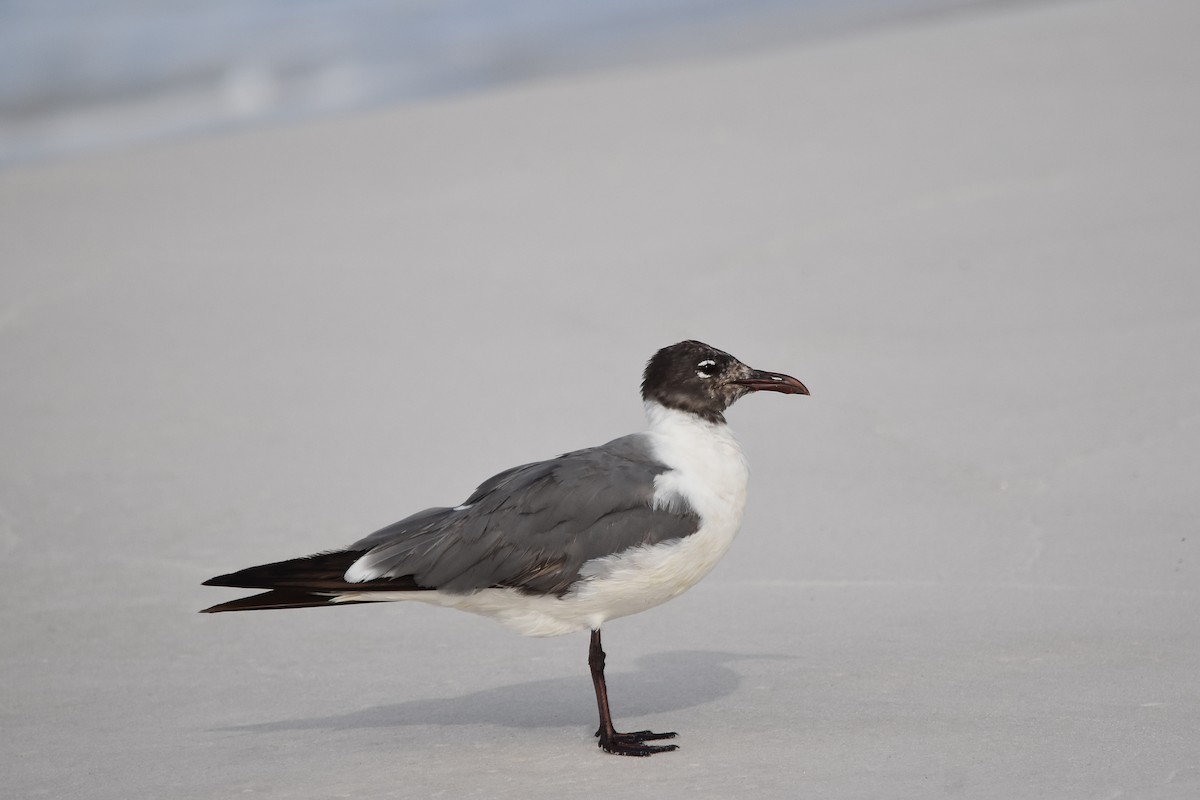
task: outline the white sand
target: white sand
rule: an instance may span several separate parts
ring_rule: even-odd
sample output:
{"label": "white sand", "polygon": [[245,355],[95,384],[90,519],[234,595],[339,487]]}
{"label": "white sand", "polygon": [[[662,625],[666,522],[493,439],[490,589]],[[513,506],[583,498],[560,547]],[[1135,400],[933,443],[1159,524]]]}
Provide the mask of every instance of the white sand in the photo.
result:
{"label": "white sand", "polygon": [[[1188,0],[1094,0],[944,18],[753,57],[568,80],[362,117],[0,173],[0,614],[3,620],[0,760],[6,796],[27,798],[430,797],[1192,798],[1200,794],[1200,508],[1200,275],[1200,6]],[[680,730],[681,751],[641,762],[597,751],[583,636],[522,640],[483,619],[411,605],[206,617],[193,612],[234,594],[198,585],[221,571],[340,545],[424,505],[457,502],[496,469],[604,440],[640,425],[639,366],[658,345],[700,337],[758,366],[797,374],[814,397],[754,396],[730,414],[755,470],[744,534],[716,573],[684,598],[606,630],[614,708],[622,725]]]}

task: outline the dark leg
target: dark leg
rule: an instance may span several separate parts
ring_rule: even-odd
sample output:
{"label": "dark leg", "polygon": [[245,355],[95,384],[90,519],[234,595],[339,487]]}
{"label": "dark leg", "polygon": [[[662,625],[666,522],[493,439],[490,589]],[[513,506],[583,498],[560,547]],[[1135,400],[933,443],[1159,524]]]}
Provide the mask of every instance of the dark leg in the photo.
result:
{"label": "dark leg", "polygon": [[610,753],[632,756],[648,756],[661,752],[666,752],[678,749],[678,745],[647,745],[646,741],[674,738],[677,734],[673,732],[657,733],[648,730],[628,733],[615,732],[609,707],[604,672],[605,654],[601,646],[600,630],[596,629],[591,632],[591,637],[588,662],[590,667],[596,693],[601,725],[595,735],[599,738],[599,747]]}

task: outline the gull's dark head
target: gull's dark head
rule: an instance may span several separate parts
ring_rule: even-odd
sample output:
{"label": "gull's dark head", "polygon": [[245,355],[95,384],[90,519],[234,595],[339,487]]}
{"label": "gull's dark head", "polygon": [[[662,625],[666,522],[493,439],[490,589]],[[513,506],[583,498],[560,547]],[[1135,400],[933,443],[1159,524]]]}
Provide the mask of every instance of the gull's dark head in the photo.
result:
{"label": "gull's dark head", "polygon": [[739,398],[753,391],[775,391],[790,394],[809,394],[807,388],[798,380],[787,375],[752,369],[731,355],[701,342],[689,340],[660,349],[648,362],[643,376],[642,395],[644,400],[658,403],[665,407],[690,412],[711,422],[724,422],[723,412]]}

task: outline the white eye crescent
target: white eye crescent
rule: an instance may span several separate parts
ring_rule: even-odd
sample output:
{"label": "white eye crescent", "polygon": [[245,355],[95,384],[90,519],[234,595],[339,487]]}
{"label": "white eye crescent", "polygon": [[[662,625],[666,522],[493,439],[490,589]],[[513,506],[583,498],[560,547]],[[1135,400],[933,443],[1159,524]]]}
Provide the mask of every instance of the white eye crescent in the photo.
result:
{"label": "white eye crescent", "polygon": [[716,371],[716,361],[711,359],[707,359],[697,363],[697,375],[704,378],[711,377]]}

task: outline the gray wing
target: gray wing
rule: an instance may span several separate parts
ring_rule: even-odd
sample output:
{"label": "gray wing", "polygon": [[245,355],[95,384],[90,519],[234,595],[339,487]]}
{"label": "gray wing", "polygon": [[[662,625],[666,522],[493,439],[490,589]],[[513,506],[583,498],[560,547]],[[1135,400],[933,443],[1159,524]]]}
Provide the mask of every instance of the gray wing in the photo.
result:
{"label": "gray wing", "polygon": [[651,508],[655,477],[668,469],[652,457],[644,435],[636,434],[596,447],[509,469],[484,482],[459,509],[431,508],[395,523],[352,545],[351,550],[368,551],[351,570],[358,581],[410,577],[420,586],[458,593],[499,586],[519,588],[534,593],[565,593],[585,562],[641,545],[649,545],[690,535],[699,528],[699,516],[684,504],[674,503],[669,510]]}

